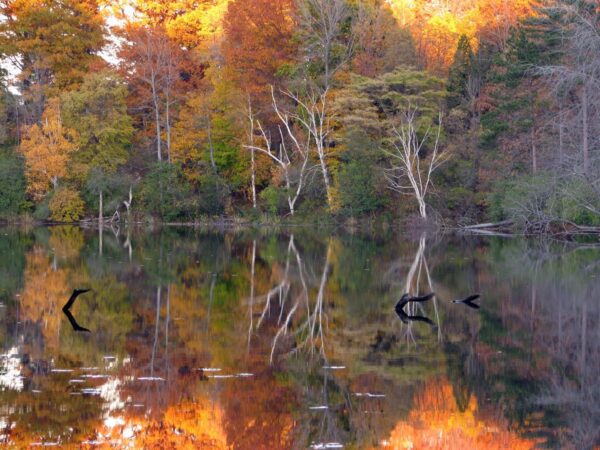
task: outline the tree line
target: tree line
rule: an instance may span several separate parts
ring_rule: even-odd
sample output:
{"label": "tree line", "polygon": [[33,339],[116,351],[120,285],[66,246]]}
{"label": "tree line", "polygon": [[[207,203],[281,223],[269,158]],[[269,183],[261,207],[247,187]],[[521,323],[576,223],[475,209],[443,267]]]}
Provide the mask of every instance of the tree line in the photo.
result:
{"label": "tree line", "polygon": [[527,231],[544,232],[571,226],[578,230],[600,225],[600,187],[598,183],[597,96],[600,73],[600,12],[595,2],[580,0],[459,1],[391,0],[276,0],[158,1],[126,0],[104,3],[93,0],[5,0],[0,6],[0,51],[3,61],[0,102],[0,216],[30,216],[38,220],[71,221],[95,218],[100,221],[151,218],[168,222],[193,222],[216,216],[257,218],[384,217],[390,221],[413,216],[460,224],[503,219]]}

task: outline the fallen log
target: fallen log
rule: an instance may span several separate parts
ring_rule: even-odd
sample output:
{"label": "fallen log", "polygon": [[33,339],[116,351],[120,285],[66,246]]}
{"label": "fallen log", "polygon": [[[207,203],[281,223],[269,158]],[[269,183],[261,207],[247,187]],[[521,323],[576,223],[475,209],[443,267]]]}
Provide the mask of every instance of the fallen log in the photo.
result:
{"label": "fallen log", "polygon": [[504,221],[493,223],[486,223],[471,225],[463,226],[459,228],[466,230],[491,229],[498,228],[499,228],[512,225],[513,224],[513,220],[504,220]]}

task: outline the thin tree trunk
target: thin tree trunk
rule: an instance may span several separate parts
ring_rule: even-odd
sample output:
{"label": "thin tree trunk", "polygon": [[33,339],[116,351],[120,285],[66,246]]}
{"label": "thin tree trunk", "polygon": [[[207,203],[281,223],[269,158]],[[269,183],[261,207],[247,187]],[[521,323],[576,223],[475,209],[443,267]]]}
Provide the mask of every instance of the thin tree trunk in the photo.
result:
{"label": "thin tree trunk", "polygon": [[212,127],[210,117],[208,117],[207,134],[209,146],[209,151],[211,166],[215,174],[217,173],[217,168],[214,157],[214,149],[212,139]]}
{"label": "thin tree trunk", "polygon": [[321,151],[319,156],[326,192],[328,206],[331,211],[333,204],[333,200],[331,190],[329,173],[327,167],[325,160],[324,150]]}
{"label": "thin tree trunk", "polygon": [[420,214],[423,219],[427,219],[426,204],[422,199],[419,199],[419,210]]}
{"label": "thin tree trunk", "polygon": [[252,107],[250,98],[248,95],[248,116],[250,123],[249,141],[251,146],[251,185],[252,201],[253,207],[255,210],[257,206],[256,197],[256,163],[255,158],[254,139],[254,119],[252,111]]}
{"label": "thin tree trunk", "polygon": [[582,106],[583,134],[582,141],[583,163],[583,170],[585,176],[589,175],[589,128],[588,105],[587,84],[584,84],[582,96]]}
{"label": "thin tree trunk", "polygon": [[253,208],[255,209],[257,208],[256,191],[256,170],[255,155],[255,151],[253,148],[251,151],[251,178],[252,198]]}
{"label": "thin tree trunk", "polygon": [[167,154],[168,162],[171,163],[171,137],[170,114],[170,101],[169,92],[167,89],[166,96],[166,108],[165,112],[166,116],[166,125],[167,143],[166,141],[167,149]]}
{"label": "thin tree trunk", "polygon": [[564,115],[562,103],[561,101],[559,107],[560,108],[559,113],[559,162],[560,166],[562,166],[564,158]]}
{"label": "thin tree trunk", "polygon": [[101,226],[103,222],[103,192],[101,188],[99,191],[99,211],[98,216],[99,226]]}
{"label": "thin tree trunk", "polygon": [[131,208],[133,196],[132,193],[132,186],[130,183],[129,194],[129,198],[123,202],[126,208],[127,212],[127,223],[131,222]]}
{"label": "thin tree trunk", "polygon": [[535,137],[535,126],[533,125],[531,129],[531,136],[532,158],[532,172],[535,176],[538,170],[537,153],[537,149]]}
{"label": "thin tree trunk", "polygon": [[329,50],[329,46],[328,42],[325,46],[324,58],[325,70],[325,81],[324,85],[325,89],[329,88],[330,79],[330,75],[329,54],[330,54]]}
{"label": "thin tree trunk", "polygon": [[102,256],[103,252],[103,224],[101,223],[99,223],[98,231],[99,233],[99,255]]}
{"label": "thin tree trunk", "polygon": [[151,79],[151,83],[152,95],[155,113],[156,134],[157,144],[157,158],[159,162],[162,161],[161,138],[160,115],[159,104],[156,89],[156,83],[154,71],[152,71]]}

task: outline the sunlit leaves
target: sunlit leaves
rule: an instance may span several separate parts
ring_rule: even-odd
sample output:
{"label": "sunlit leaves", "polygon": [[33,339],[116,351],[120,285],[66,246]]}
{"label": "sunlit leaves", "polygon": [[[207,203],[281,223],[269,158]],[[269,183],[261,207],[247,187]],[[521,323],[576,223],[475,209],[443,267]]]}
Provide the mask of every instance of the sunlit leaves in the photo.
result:
{"label": "sunlit leaves", "polygon": [[18,150],[24,155],[26,164],[27,189],[30,195],[36,200],[42,199],[49,190],[58,186],[58,181],[67,174],[67,164],[70,156],[77,148],[77,134],[72,130],[64,126],[61,117],[59,99],[51,99],[43,115],[41,125],[35,124],[24,128],[23,137]]}

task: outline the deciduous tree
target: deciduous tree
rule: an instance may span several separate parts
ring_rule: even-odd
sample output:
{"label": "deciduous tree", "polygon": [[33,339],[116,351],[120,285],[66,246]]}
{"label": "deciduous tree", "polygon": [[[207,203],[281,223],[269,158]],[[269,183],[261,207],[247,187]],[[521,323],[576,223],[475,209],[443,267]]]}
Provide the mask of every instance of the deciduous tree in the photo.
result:
{"label": "deciduous tree", "polygon": [[[128,90],[119,77],[107,71],[97,73],[86,76],[82,85],[78,90],[63,95],[63,108],[65,124],[77,131],[79,150],[73,159],[77,164],[81,179],[86,178],[91,170],[95,169],[106,176],[113,174],[118,168],[126,162],[133,135],[132,121],[128,114],[125,101]],[[102,221],[103,213],[103,189],[98,189],[99,207],[99,220]]]}
{"label": "deciduous tree", "polygon": [[26,170],[26,175],[28,183],[28,193],[36,200],[41,200],[51,188],[57,189],[59,179],[67,175],[67,167],[70,156],[77,148],[77,141],[78,137],[75,131],[64,126],[61,119],[60,104],[59,99],[50,99],[43,115],[41,125],[35,124],[24,128],[23,135],[19,150],[25,156]]}
{"label": "deciduous tree", "polygon": [[239,87],[250,95],[254,104],[260,98],[260,107],[268,107],[270,101],[268,85],[282,86],[282,80],[277,75],[290,69],[296,58],[297,44],[293,37],[296,26],[294,20],[294,0],[235,0],[230,3],[224,18],[224,40],[222,50],[225,64]]}
{"label": "deciduous tree", "polygon": [[42,114],[46,97],[58,96],[60,91],[71,88],[79,84],[92,63],[99,60],[98,54],[104,45],[104,23],[96,0],[6,0],[0,5],[2,18],[0,25],[0,52],[12,62],[20,71],[18,76],[21,90],[26,100],[27,119],[30,123],[39,120]]}
{"label": "deciduous tree", "polygon": [[[172,128],[176,115],[176,109],[181,99],[183,88],[193,75],[183,70],[184,56],[183,50],[167,36],[163,27],[129,25],[124,32],[126,42],[122,47],[119,54],[122,59],[121,71],[131,90],[130,101],[131,110],[137,118],[137,126],[145,132],[147,127],[149,132],[153,137],[151,141],[155,147],[157,160],[161,162],[166,155],[166,160],[171,160]],[[148,128],[146,123],[153,124]]]}

